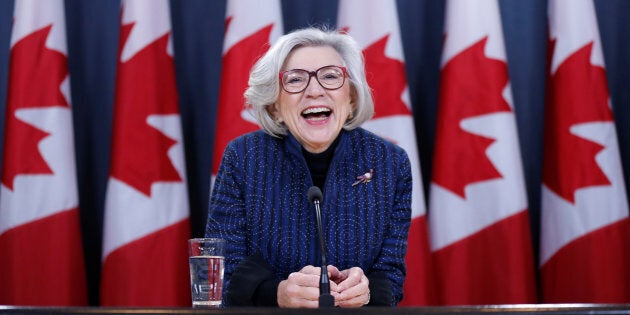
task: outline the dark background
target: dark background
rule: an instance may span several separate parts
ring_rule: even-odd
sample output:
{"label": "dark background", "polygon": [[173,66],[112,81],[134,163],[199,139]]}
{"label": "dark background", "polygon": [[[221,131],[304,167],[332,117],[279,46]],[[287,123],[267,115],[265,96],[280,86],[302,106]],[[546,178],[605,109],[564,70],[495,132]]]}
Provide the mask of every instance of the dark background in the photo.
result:
{"label": "dark background", "polygon": [[[119,30],[120,2],[113,0],[66,0],[68,52],[72,95],[82,230],[84,239],[91,305],[98,305],[98,299],[104,198],[109,168],[112,115]],[[208,199],[221,66],[221,56],[226,4],[224,0],[171,0],[174,45],[180,103],[184,131],[193,236],[202,236]],[[531,213],[534,244],[537,248],[542,155],[544,94],[547,33],[545,0],[499,0],[510,75]],[[434,139],[444,12],[444,1],[426,0],[397,0],[410,94],[413,108],[425,190],[430,180]],[[611,98],[616,120],[623,166],[627,175],[630,169],[630,1],[618,0],[595,0],[607,71]],[[282,5],[285,31],[313,24],[335,25],[337,17],[337,0],[283,0]],[[13,0],[0,0],[0,127],[0,140],[4,137],[8,61],[13,8]],[[0,160],[3,147],[0,141]]]}

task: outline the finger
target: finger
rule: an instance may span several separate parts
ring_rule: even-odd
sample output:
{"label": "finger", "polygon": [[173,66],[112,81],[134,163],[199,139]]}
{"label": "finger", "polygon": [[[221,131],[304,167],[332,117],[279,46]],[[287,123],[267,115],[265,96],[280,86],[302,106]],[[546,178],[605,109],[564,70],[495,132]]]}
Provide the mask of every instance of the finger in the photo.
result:
{"label": "finger", "polygon": [[363,275],[360,282],[356,285],[344,290],[339,290],[339,301],[347,301],[355,299],[355,298],[369,294],[369,281],[365,275]]}
{"label": "finger", "polygon": [[313,282],[311,281],[303,281],[304,275],[299,273],[292,273],[287,280],[285,288],[284,287],[285,294],[290,300],[292,304],[299,303],[301,304],[304,301],[317,301],[319,296],[319,285],[317,281],[315,281],[314,285],[304,285],[305,282]]}
{"label": "finger", "polygon": [[354,267],[340,272],[345,275],[345,279],[338,283],[338,288],[340,292],[342,292],[360,283],[365,276],[362,269],[358,267]]}
{"label": "finger", "polygon": [[290,297],[285,303],[281,304],[279,303],[280,308],[281,307],[300,308],[315,308],[319,307],[319,303],[318,300],[306,299],[294,297]]}
{"label": "finger", "polygon": [[321,274],[321,268],[319,267],[315,267],[311,265],[308,265],[304,267],[298,272],[306,274],[319,275]]}
{"label": "finger", "polygon": [[369,291],[365,293],[358,296],[356,296],[350,299],[335,301],[337,302],[337,306],[346,308],[351,307],[360,307],[369,303],[370,297]]}
{"label": "finger", "polygon": [[297,301],[296,302],[292,307],[295,308],[317,308],[319,307],[319,303],[318,300],[303,300],[305,299]]}
{"label": "finger", "polygon": [[330,277],[338,277],[340,275],[340,271],[339,270],[336,266],[330,265],[328,265],[327,268],[328,273]]}
{"label": "finger", "polygon": [[335,281],[331,280],[329,281],[331,294],[334,292],[334,293],[338,293],[339,292],[338,285]]}
{"label": "finger", "polygon": [[337,267],[331,265],[327,266],[327,267],[329,279],[332,282],[339,283],[345,279],[346,278],[342,276],[342,274]]}
{"label": "finger", "polygon": [[312,294],[304,291],[304,289],[298,285],[289,282],[289,280],[285,280],[280,282],[277,295],[278,303],[279,307],[316,307],[318,303],[314,298],[306,298],[303,296],[308,296]]}
{"label": "finger", "polygon": [[319,288],[319,275],[315,274],[306,273],[299,271],[301,272],[294,272],[288,275],[287,281],[291,284],[294,284],[303,287],[308,287]]}

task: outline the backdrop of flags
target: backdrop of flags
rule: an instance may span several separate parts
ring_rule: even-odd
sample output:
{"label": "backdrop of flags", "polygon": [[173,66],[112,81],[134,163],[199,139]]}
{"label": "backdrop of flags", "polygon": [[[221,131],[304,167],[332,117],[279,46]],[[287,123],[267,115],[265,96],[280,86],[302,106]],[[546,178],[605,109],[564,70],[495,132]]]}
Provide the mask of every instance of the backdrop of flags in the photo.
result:
{"label": "backdrop of flags", "polygon": [[577,302],[600,303],[622,303],[630,301],[630,220],[624,180],[617,140],[615,124],[608,90],[605,67],[593,0],[564,1],[560,0],[550,0],[548,4],[549,26],[549,61],[545,123],[541,227],[540,264],[543,302],[556,303]]}
{"label": "backdrop of flags", "polygon": [[[355,37],[364,49],[367,71],[376,102],[376,116],[363,126],[403,146],[412,160],[414,181],[413,212],[406,259],[408,272],[401,306],[545,302],[630,303],[630,223],[620,150],[610,96],[593,0],[548,0],[549,53],[542,184],[541,203],[540,230],[530,229],[529,208],[524,181],[510,76],[497,0],[450,0],[446,3],[436,135],[432,163],[427,210],[425,204],[414,118],[409,88],[418,75],[407,76],[409,54],[403,55],[404,17],[410,18],[400,1],[336,0],[337,27]],[[102,270],[95,293],[103,306],[190,306],[186,242],[190,235],[190,206],[185,162],[198,157],[185,157],[174,61],[171,8],[209,5],[203,2],[174,2],[166,0],[124,0],[115,17],[120,40],[116,66],[111,159],[103,216]],[[8,64],[6,110],[4,114],[0,195],[0,304],[31,305],[87,305],[83,244],[91,242],[81,237],[74,139],[77,134],[70,97],[71,85],[64,13],[70,12],[64,5],[91,7],[93,2],[15,0]],[[216,71],[221,71],[215,139],[191,139],[206,142],[213,155],[211,172],[215,174],[227,141],[259,127],[244,109],[243,95],[250,67],[283,32],[293,16],[313,13],[307,10],[282,14],[282,8],[299,7],[298,2],[226,0],[227,10],[212,14],[225,18],[225,31],[222,37],[223,55]],[[532,252],[532,230],[540,240],[537,265]],[[309,25],[331,24],[336,21],[309,20]],[[32,295],[34,289],[47,291],[46,295]],[[311,9],[330,2],[320,1],[312,3]],[[26,250],[35,241],[39,251]],[[198,32],[221,32],[216,29]]]}
{"label": "backdrop of flags", "polygon": [[110,176],[108,182],[104,218],[103,261],[100,296],[102,306],[189,306],[191,302],[188,265],[187,240],[190,236],[188,195],[186,181],[183,141],[177,95],[172,45],[169,2],[165,0],[127,0],[122,2],[121,26],[112,141]]}
{"label": "backdrop of flags", "polygon": [[4,143],[0,197],[0,304],[21,305],[60,305],[75,306],[87,304],[86,279],[81,235],[79,222],[78,199],[70,94],[70,80],[68,70],[64,4],[63,0],[37,1],[17,0],[14,9],[14,22],[11,40],[8,93],[5,123]]}
{"label": "backdrop of flags", "polygon": [[530,303],[536,301],[533,255],[531,244],[528,208],[510,86],[498,2],[494,0],[449,0],[446,5],[445,28],[445,41],[443,49],[433,173],[430,189],[429,220],[439,305]]}

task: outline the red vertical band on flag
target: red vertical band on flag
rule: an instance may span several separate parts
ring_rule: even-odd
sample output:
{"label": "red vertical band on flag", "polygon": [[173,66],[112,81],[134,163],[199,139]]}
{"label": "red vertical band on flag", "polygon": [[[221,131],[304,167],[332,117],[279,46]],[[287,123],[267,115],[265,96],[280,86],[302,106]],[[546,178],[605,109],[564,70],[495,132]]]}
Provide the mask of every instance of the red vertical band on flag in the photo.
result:
{"label": "red vertical band on flag", "polygon": [[3,280],[0,289],[0,303],[7,305],[70,306],[80,306],[87,305],[87,296],[81,237],[79,225],[78,208],[66,210],[39,220],[21,225],[4,233],[0,237],[0,276]]}

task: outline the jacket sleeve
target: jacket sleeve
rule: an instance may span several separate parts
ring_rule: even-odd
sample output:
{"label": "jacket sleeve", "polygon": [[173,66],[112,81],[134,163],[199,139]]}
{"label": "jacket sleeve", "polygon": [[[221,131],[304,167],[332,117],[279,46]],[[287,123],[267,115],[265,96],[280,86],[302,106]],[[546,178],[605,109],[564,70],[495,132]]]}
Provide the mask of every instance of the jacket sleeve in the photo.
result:
{"label": "jacket sleeve", "polygon": [[[396,169],[395,196],[393,208],[391,209],[389,221],[383,246],[381,253],[367,275],[366,275],[370,281],[371,299],[370,304],[380,303],[393,306],[397,305],[402,299],[403,294],[402,289],[406,273],[405,262],[405,257],[407,249],[407,240],[411,217],[412,176],[410,162],[406,153],[401,149],[397,152],[395,168]],[[391,288],[391,296],[387,296],[386,288]]]}
{"label": "jacket sleeve", "polygon": [[244,195],[242,191],[244,177],[239,156],[237,143],[231,142],[226,148],[212,191],[205,234],[206,237],[222,238],[226,240],[223,292],[223,299],[224,303],[231,287],[230,282],[236,266],[247,257],[247,240],[248,230]]}
{"label": "jacket sleeve", "polygon": [[272,268],[264,259],[262,255],[259,253],[248,257],[240,262],[235,268],[231,278],[230,285],[232,289],[228,288],[225,303],[226,306],[278,306],[277,299],[277,288],[280,282],[275,277]]}

